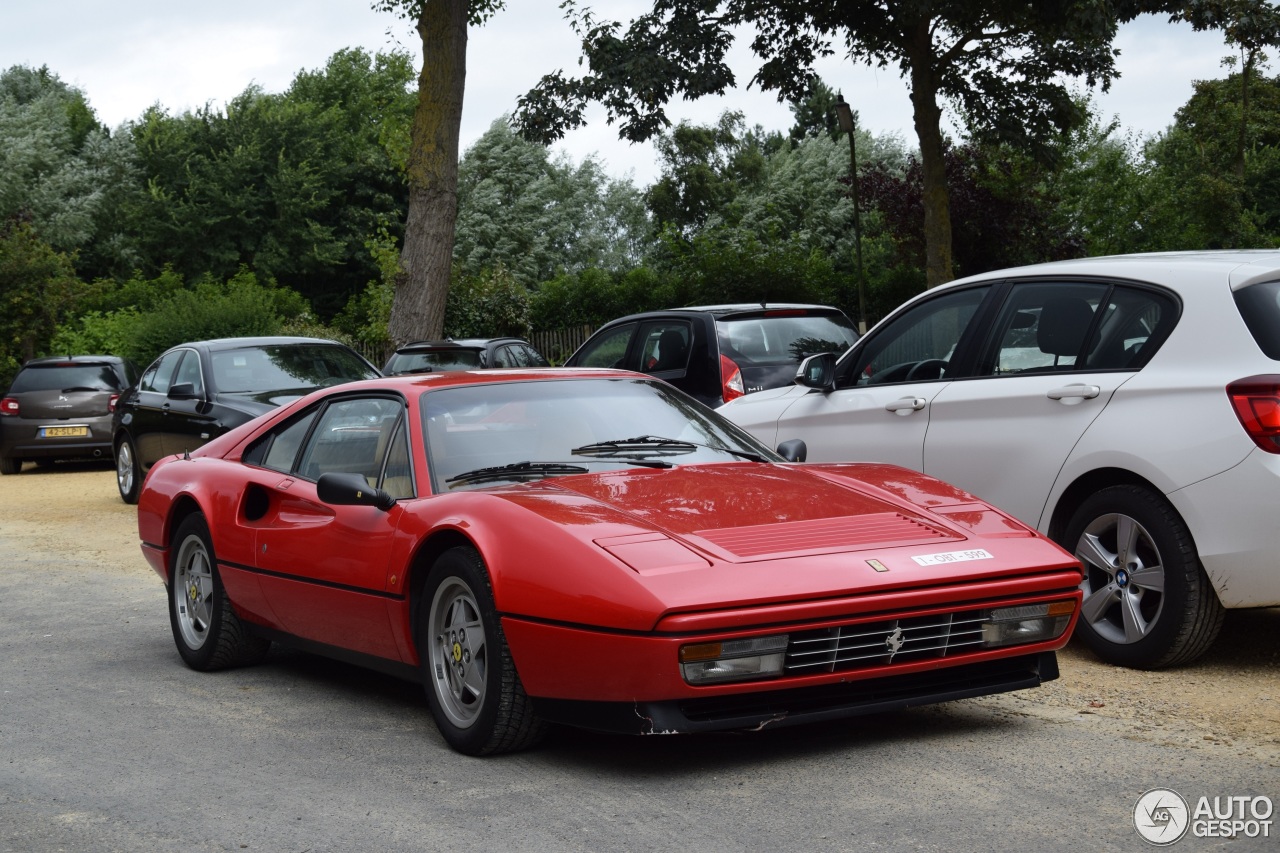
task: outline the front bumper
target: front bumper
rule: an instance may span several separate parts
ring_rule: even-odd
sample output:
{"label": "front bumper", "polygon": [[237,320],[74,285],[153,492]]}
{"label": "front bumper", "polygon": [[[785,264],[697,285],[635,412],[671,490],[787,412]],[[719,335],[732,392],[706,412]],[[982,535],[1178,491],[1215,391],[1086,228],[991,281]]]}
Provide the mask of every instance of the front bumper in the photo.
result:
{"label": "front bumper", "polygon": [[943,669],[813,687],[665,701],[613,702],[532,698],[535,713],[545,720],[604,732],[624,734],[671,734],[729,730],[756,730],[903,710],[911,707],[1031,688],[1059,677],[1055,651],[950,667]]}

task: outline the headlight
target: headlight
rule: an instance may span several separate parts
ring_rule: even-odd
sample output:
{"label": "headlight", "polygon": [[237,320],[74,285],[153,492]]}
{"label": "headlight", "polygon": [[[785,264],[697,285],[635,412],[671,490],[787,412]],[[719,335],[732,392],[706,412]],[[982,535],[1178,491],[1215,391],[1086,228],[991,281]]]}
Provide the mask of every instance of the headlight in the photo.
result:
{"label": "headlight", "polygon": [[783,673],[785,653],[789,635],[778,635],[681,646],[680,659],[684,678],[688,683],[696,685],[775,677]]}
{"label": "headlight", "polygon": [[1074,601],[1059,601],[994,609],[990,611],[982,624],[983,647],[991,648],[1039,642],[1059,637],[1065,630],[1075,609]]}

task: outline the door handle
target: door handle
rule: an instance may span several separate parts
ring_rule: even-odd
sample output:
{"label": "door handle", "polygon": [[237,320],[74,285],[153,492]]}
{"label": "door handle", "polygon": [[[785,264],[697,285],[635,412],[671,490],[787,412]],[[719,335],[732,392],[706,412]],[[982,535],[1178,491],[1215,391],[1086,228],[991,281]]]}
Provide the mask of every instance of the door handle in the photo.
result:
{"label": "door handle", "polygon": [[910,412],[922,410],[926,404],[926,399],[918,397],[904,397],[889,403],[885,407],[887,411],[903,415],[909,414]]}
{"label": "door handle", "polygon": [[1076,383],[1049,391],[1047,395],[1050,399],[1056,400],[1071,399],[1091,399],[1097,397],[1100,393],[1100,387],[1096,385],[1091,385]]}

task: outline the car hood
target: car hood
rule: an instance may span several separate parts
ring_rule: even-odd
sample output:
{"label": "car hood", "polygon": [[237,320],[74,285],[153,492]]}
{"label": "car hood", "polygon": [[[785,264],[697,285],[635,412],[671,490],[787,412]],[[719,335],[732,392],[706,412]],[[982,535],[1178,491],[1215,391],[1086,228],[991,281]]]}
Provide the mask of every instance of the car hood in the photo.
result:
{"label": "car hood", "polygon": [[218,393],[217,402],[235,409],[242,411],[255,417],[301,398],[315,389],[288,389],[256,392]]}
{"label": "car hood", "polygon": [[[1079,565],[1069,554],[1028,527],[962,491],[914,471],[881,464],[781,465],[743,462],[679,467],[665,470],[634,469],[591,475],[569,476],[489,492],[538,514],[577,542],[561,541],[556,582],[583,590],[594,589],[593,600],[614,602],[598,609],[599,624],[633,629],[673,615],[925,589],[959,589],[963,584],[1055,575],[1054,588],[1073,589],[1079,582]],[[523,587],[546,585],[547,573],[522,556],[545,549],[556,533],[513,520],[501,535]],[[527,612],[534,617],[580,621],[577,603],[560,607],[549,594],[547,608]],[[591,551],[607,553],[613,560],[591,560]],[[978,583],[970,597],[990,593]]]}

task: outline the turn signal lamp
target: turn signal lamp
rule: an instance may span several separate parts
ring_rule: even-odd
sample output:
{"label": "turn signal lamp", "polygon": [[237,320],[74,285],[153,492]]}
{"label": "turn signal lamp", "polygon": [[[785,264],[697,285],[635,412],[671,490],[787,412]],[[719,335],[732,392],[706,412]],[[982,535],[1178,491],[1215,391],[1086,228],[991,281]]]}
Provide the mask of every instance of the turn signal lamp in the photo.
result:
{"label": "turn signal lamp", "polygon": [[689,684],[696,685],[710,684],[775,677],[783,673],[785,655],[789,634],[695,644],[681,647],[679,656],[684,677]]}
{"label": "turn signal lamp", "polygon": [[1013,645],[1039,642],[1057,638],[1064,632],[1075,609],[1075,601],[1060,601],[992,609],[982,623],[982,645],[990,649]]}

